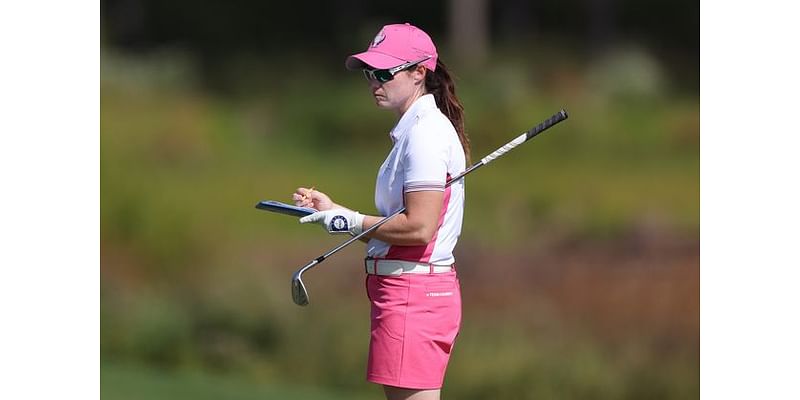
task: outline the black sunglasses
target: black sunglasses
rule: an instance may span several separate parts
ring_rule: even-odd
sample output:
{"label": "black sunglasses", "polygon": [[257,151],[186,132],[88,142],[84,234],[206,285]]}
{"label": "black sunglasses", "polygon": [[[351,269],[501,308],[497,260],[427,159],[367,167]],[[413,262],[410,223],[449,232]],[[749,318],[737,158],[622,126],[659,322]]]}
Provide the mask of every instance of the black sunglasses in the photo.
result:
{"label": "black sunglasses", "polygon": [[366,79],[370,81],[376,81],[382,84],[387,82],[393,80],[395,74],[403,70],[408,69],[431,58],[431,55],[417,61],[407,62],[398,66],[388,69],[363,69],[363,72]]}

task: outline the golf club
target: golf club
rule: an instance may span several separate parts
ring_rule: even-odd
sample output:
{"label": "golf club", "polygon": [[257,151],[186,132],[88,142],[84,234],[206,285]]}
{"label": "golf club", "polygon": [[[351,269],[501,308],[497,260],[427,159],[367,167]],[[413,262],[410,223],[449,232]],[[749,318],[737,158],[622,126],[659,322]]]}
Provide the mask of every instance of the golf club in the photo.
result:
{"label": "golf club", "polygon": [[[292,278],[292,297],[294,302],[302,307],[310,303],[307,290],[302,280],[302,274],[345,247],[358,240],[365,235],[373,231],[397,215],[405,211],[405,207],[402,208],[390,215],[384,218],[371,227],[365,230],[324,254],[314,259],[304,266],[295,272]],[[540,133],[558,123],[566,119],[569,114],[563,109],[548,119],[522,134],[468,168],[463,172],[447,181],[445,187],[449,186],[454,182],[462,178],[473,171],[485,165],[506,153],[517,146],[531,139]]]}

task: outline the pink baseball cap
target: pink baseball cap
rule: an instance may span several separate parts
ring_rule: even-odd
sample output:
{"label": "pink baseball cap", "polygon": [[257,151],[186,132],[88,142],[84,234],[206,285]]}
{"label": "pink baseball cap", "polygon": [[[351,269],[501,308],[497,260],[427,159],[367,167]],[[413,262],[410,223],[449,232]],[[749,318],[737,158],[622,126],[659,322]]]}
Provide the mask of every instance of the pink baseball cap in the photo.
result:
{"label": "pink baseball cap", "polygon": [[385,25],[378,33],[364,52],[349,56],[346,60],[346,68],[351,70],[364,68],[366,66],[378,69],[388,69],[409,62],[417,61],[426,57],[431,57],[420,64],[432,71],[435,70],[438,54],[435,46],[429,35],[422,30],[408,23]]}

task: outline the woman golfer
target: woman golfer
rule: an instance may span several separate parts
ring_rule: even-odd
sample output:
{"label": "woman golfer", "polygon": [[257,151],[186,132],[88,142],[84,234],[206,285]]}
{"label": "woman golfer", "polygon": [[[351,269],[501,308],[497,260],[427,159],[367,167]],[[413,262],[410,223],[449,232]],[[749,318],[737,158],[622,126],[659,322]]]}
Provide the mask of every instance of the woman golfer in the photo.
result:
{"label": "woman golfer", "polygon": [[295,205],[314,208],[320,211],[300,219],[301,223],[318,222],[330,233],[358,234],[405,205],[406,211],[370,233],[365,262],[367,295],[371,303],[371,335],[367,372],[367,380],[383,385],[387,399],[439,399],[446,368],[461,322],[460,289],[452,253],[461,231],[464,199],[463,180],[445,188],[446,180],[464,171],[469,153],[469,141],[463,129],[463,108],[455,93],[454,83],[442,62],[429,35],[417,27],[407,23],[384,26],[372,41],[366,51],[347,57],[346,68],[363,70],[377,107],[394,111],[399,120],[389,134],[394,145],[378,172],[375,191],[375,202],[381,216],[363,215],[335,203],[323,192],[299,187],[293,197]]}

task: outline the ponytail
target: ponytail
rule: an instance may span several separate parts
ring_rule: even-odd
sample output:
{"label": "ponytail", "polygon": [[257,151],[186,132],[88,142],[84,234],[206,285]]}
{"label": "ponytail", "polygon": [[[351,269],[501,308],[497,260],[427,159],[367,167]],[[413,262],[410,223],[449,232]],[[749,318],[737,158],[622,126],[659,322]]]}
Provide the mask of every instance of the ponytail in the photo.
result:
{"label": "ponytail", "polygon": [[427,71],[425,79],[425,87],[427,92],[433,94],[438,108],[450,121],[454,127],[457,133],[465,155],[467,166],[471,165],[470,141],[464,129],[463,107],[455,92],[455,85],[446,67],[440,59],[437,59],[436,67],[435,71]]}

